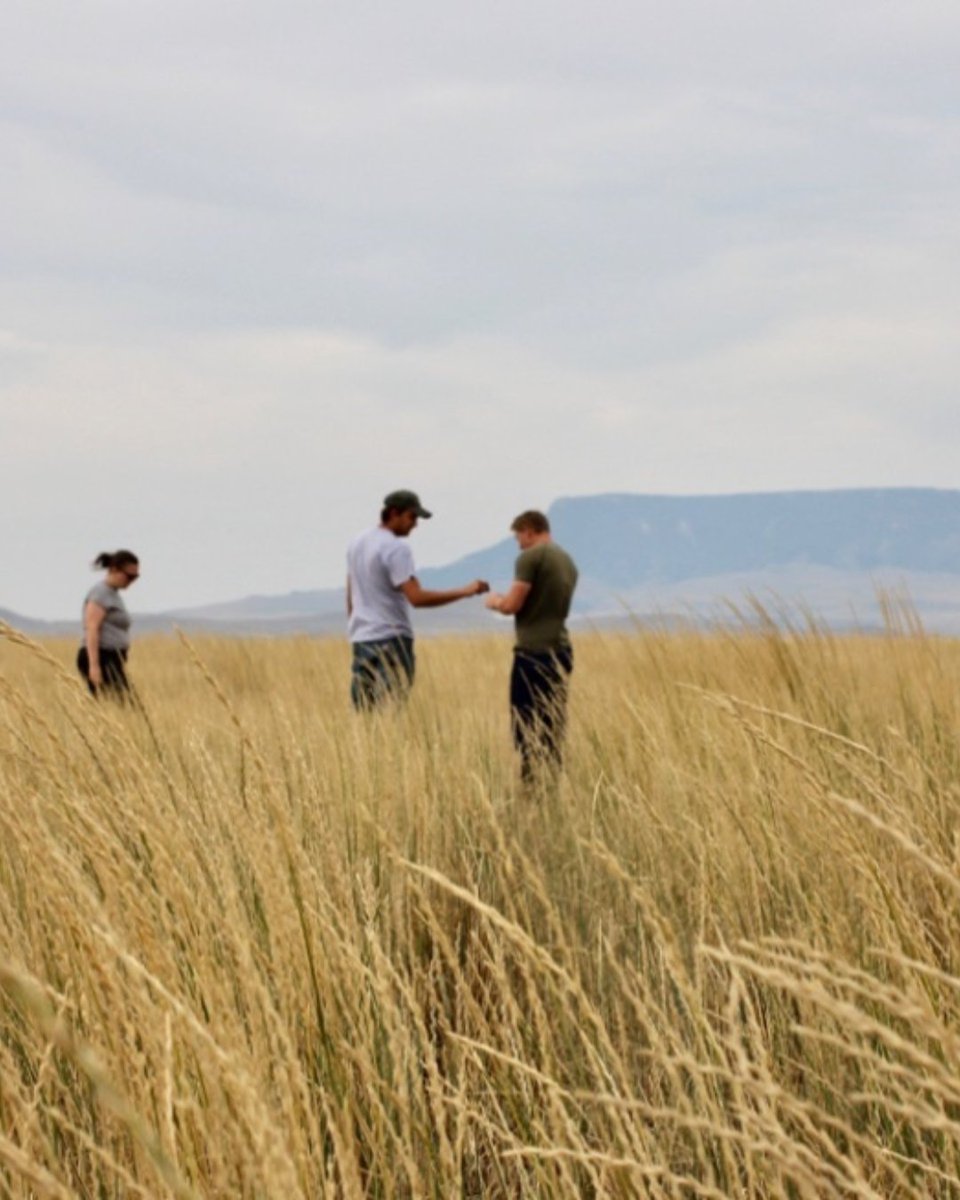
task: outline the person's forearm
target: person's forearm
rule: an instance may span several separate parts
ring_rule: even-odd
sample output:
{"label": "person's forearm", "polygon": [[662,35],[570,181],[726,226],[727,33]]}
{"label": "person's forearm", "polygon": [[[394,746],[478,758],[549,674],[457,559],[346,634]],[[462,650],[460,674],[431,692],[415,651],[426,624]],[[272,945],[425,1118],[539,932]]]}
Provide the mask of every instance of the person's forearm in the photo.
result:
{"label": "person's forearm", "polygon": [[416,600],[412,601],[415,608],[429,608],[443,606],[462,599],[467,598],[474,594],[468,586],[461,588],[438,591],[428,590],[421,590],[418,594]]}
{"label": "person's forearm", "polygon": [[85,643],[88,655],[89,668],[95,672],[99,672],[99,630],[88,626],[85,631]]}
{"label": "person's forearm", "polygon": [[489,593],[486,602],[486,607],[490,610],[503,615],[512,616],[516,615],[523,606],[525,596],[518,597],[514,593],[508,592],[503,594],[497,593]]}

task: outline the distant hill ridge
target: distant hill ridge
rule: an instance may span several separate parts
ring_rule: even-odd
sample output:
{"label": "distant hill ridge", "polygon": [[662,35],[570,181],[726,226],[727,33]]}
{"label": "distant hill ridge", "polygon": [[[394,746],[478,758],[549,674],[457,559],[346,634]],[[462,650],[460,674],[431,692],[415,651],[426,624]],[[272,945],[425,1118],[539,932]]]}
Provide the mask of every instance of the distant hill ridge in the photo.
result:
{"label": "distant hill ridge", "polygon": [[[688,496],[618,493],[557,499],[548,510],[555,537],[574,555],[582,574],[574,612],[585,618],[622,612],[625,606],[638,613],[667,610],[705,612],[719,597],[738,598],[746,591],[774,590],[837,623],[849,622],[852,612],[874,604],[875,585],[905,586],[932,627],[960,633],[960,491],[915,487]],[[198,630],[237,633],[342,632],[344,624],[342,587],[244,599],[164,613],[135,615],[139,632],[180,625]],[[517,549],[511,537],[444,565],[417,572],[426,587],[451,587],[478,576],[501,586],[510,580]],[[421,631],[492,627],[478,600],[416,615]],[[16,627],[41,633],[64,632],[65,623],[37,622],[0,610],[0,615]]]}
{"label": "distant hill ridge", "polygon": [[[960,491],[907,488],[806,491],[706,496],[672,496],[617,493],[557,500],[548,511],[554,533],[577,561],[583,575],[614,589],[627,589],[641,584],[668,583],[796,564],[818,565],[845,571],[875,571],[881,568],[960,574]],[[511,562],[516,549],[509,539],[423,576],[440,585],[456,579],[502,573],[504,561]]]}

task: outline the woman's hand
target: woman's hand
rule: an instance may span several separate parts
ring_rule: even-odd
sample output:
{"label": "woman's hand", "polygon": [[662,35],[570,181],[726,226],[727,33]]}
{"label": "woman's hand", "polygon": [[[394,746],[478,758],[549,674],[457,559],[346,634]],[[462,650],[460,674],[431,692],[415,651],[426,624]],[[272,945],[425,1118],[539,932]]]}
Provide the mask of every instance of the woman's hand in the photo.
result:
{"label": "woman's hand", "polygon": [[89,664],[89,679],[92,686],[97,687],[102,685],[103,679],[100,664],[98,660],[91,660]]}

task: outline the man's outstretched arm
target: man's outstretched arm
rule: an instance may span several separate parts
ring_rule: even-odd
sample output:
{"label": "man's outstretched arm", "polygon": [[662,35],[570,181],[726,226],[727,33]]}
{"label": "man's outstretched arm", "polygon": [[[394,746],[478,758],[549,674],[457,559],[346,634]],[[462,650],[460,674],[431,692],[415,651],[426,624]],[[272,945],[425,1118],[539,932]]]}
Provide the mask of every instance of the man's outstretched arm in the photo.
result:
{"label": "man's outstretched arm", "polygon": [[488,609],[506,615],[513,615],[521,610],[531,589],[531,584],[516,579],[506,593],[491,593],[484,604]]}
{"label": "man's outstretched arm", "polygon": [[444,590],[429,590],[422,588],[417,578],[413,576],[404,583],[400,584],[399,588],[413,607],[418,608],[440,607],[456,601],[489,592],[489,585],[486,581],[478,579],[460,588]]}

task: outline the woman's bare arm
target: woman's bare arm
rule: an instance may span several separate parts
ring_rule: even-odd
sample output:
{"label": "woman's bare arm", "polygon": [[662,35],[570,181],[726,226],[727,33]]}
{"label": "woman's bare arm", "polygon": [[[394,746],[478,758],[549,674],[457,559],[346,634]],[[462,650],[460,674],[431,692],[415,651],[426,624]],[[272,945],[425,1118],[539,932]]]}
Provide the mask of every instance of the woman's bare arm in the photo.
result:
{"label": "woman's bare arm", "polygon": [[89,663],[89,677],[92,684],[99,686],[102,682],[102,676],[99,655],[99,637],[100,629],[106,617],[107,609],[93,601],[88,601],[85,606],[84,615],[84,634]]}

